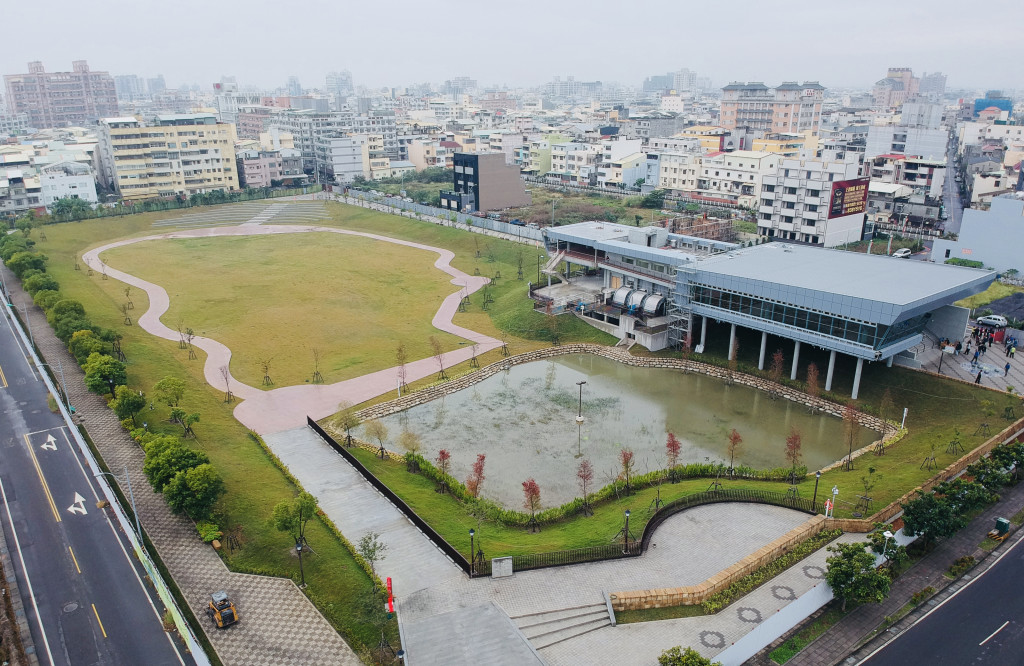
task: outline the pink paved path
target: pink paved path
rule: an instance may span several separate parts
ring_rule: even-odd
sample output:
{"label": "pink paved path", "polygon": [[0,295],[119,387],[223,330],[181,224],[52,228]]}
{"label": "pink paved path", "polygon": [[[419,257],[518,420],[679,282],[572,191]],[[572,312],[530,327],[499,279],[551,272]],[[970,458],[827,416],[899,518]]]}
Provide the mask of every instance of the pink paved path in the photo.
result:
{"label": "pink paved path", "polygon": [[[163,324],[159,319],[169,308],[169,297],[164,288],[108,266],[98,256],[107,250],[149,240],[319,232],[361,236],[433,252],[439,255],[434,266],[454,277],[450,282],[460,288],[445,298],[432,321],[433,327],[476,343],[478,355],[502,345],[501,341],[452,324],[452,319],[456,312],[463,292],[473,293],[485,285],[489,278],[468,275],[449,265],[455,254],[448,250],[382,236],[327,227],[270,225],[246,225],[185,230],[114,242],[86,252],[83,257],[86,264],[107,275],[146,292],[149,299],[149,309],[138,318],[138,324],[146,331],[158,337],[174,341],[179,339],[178,333]],[[230,376],[232,394],[243,401],[234,409],[234,416],[247,427],[261,434],[272,433],[305,425],[307,415],[317,420],[336,412],[339,402],[346,401],[356,404],[395,389],[398,382],[398,367],[388,369],[328,385],[296,385],[265,391],[244,384]],[[220,390],[226,388],[221,368],[230,366],[231,350],[221,343],[209,338],[195,337],[191,343],[207,353],[203,376],[210,385]],[[406,364],[406,378],[410,382],[434,375],[439,370],[433,356]],[[469,346],[443,354],[443,361],[446,368],[470,359],[474,351]]]}

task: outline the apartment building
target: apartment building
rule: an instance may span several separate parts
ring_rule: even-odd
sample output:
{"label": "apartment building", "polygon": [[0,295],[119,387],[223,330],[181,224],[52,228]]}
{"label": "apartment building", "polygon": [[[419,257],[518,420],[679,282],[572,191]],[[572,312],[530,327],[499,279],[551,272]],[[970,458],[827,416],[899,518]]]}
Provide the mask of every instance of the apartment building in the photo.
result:
{"label": "apartment building", "polygon": [[865,158],[870,159],[878,155],[895,153],[920,156],[930,159],[941,159],[945,156],[949,135],[945,129],[899,125],[895,126],[877,126],[873,125],[868,128],[865,151]]}
{"label": "apartment building", "polygon": [[697,180],[696,193],[701,197],[729,203],[748,208],[756,207],[764,176],[774,175],[782,157],[775,154],[765,152],[741,150],[728,153],[713,153],[703,157]]}
{"label": "apartment building", "polygon": [[235,190],[239,187],[235,161],[235,129],[233,125],[217,122],[215,114],[191,114],[159,115],[152,125],[133,117],[109,118],[101,120],[98,151],[96,151],[98,180],[106,187],[114,189],[121,197],[132,200],[202,193],[214,190]]}
{"label": "apartment building", "polygon": [[28,113],[0,113],[0,137],[15,136],[25,133],[31,125]]}
{"label": "apartment building", "polygon": [[307,177],[302,168],[301,153],[294,149],[283,149],[274,151],[256,150],[247,150],[238,152],[236,156],[237,172],[239,176],[241,187],[253,188],[260,187],[271,187],[277,185],[287,185],[305,181]]}
{"label": "apartment building", "polygon": [[458,211],[485,212],[513,207],[530,205],[532,197],[526,192],[518,167],[506,165],[503,153],[468,154],[459,152],[454,155],[454,176],[453,189],[440,191],[441,207]]}
{"label": "apartment building", "polygon": [[903,67],[899,68],[889,68],[886,77],[876,82],[872,90],[873,107],[882,111],[898,109],[904,102],[913,98],[919,91],[920,80],[914,76],[910,68]]}
{"label": "apartment building", "polygon": [[730,129],[745,127],[766,132],[779,132],[800,133],[806,131],[817,132],[821,121],[821,111],[825,88],[816,82],[806,82],[802,84],[787,82],[771,89],[762,82],[748,83],[732,83],[722,88],[722,97],[720,111],[720,122],[723,127]]}
{"label": "apartment building", "polygon": [[350,111],[344,111],[324,113],[311,110],[303,110],[281,109],[275,113],[269,127],[277,127],[279,131],[290,133],[293,137],[294,147],[302,153],[303,169],[306,173],[313,173],[316,168],[316,143],[319,137],[351,131],[353,125],[354,113]]}
{"label": "apartment building", "polygon": [[731,137],[730,131],[726,128],[712,125],[695,125],[687,128],[675,134],[675,138],[686,139],[696,139],[700,144],[702,150],[712,152],[725,150],[735,146],[730,145]]}
{"label": "apartment building", "polygon": [[592,180],[596,177],[596,168],[600,153],[600,146],[594,144],[569,142],[551,145],[551,167],[547,175],[549,180],[554,179],[566,183],[589,185],[593,184]]}
{"label": "apartment building", "polygon": [[247,105],[238,108],[236,115],[236,131],[239,139],[259,139],[260,134],[267,131],[273,121],[273,114],[278,110],[272,107]]}
{"label": "apartment building", "polygon": [[30,210],[35,210],[40,213],[45,212],[42,201],[42,190],[38,175],[33,174],[21,169],[1,169],[0,174],[0,219],[13,219]]}
{"label": "apartment building", "polygon": [[758,233],[762,236],[830,247],[860,240],[863,233],[869,178],[860,176],[860,166],[858,158],[832,159],[823,157],[802,159],[782,158],[778,161],[775,174],[763,176],[758,209]]}
{"label": "apartment building", "polygon": [[62,161],[41,167],[38,175],[41,191],[43,205],[50,207],[56,200],[64,198],[76,198],[95,204],[98,200],[94,171],[90,166],[78,162],[68,161]]}
{"label": "apartment building", "polygon": [[865,162],[866,173],[870,176],[873,182],[890,183],[908,187],[912,194],[938,198],[942,196],[946,174],[947,162],[943,160],[932,160],[924,158],[899,154],[878,155]]}
{"label": "apartment building", "polygon": [[437,167],[442,168],[452,168],[454,152],[459,149],[459,144],[449,141],[444,141],[433,139],[413,139],[408,145],[407,150],[409,161],[413,164],[416,171]]}
{"label": "apartment building", "polygon": [[[316,141],[315,160],[317,179],[323,182],[335,182],[341,184],[351,183],[357,176],[369,177],[368,137],[352,135],[319,136]],[[364,173],[364,162],[366,165]]]}
{"label": "apartment building", "polygon": [[86,60],[72,62],[73,71],[46,73],[40,60],[28,63],[29,72],[24,74],[4,75],[9,111],[14,114],[27,113],[30,127],[45,128],[88,125],[100,118],[118,115],[118,104],[114,80],[106,71],[90,71]]}
{"label": "apartment building", "polygon": [[696,191],[698,175],[702,167],[702,161],[699,154],[692,152],[671,152],[667,151],[648,156],[648,159],[656,156],[658,165],[658,179],[655,187],[677,193],[691,193]]}
{"label": "apartment building", "polygon": [[751,143],[751,150],[772,153],[788,157],[798,157],[805,146],[806,137],[802,134],[780,133],[770,132],[759,138],[755,138]]}

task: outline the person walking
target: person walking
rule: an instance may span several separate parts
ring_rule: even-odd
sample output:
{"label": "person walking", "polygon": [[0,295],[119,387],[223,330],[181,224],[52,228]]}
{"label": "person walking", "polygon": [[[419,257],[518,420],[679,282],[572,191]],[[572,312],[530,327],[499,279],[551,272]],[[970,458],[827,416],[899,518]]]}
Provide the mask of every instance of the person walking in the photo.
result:
{"label": "person walking", "polygon": [[973,356],[972,361],[972,366],[976,366],[978,362],[980,351],[980,349],[976,349]]}
{"label": "person walking", "polygon": [[1016,349],[1016,345],[1014,344],[1010,349],[1009,357],[1013,360],[1015,353]]}
{"label": "person walking", "polygon": [[987,347],[985,343],[983,343],[979,345],[979,347],[978,351],[979,351],[981,356],[984,357],[985,353],[986,353]]}
{"label": "person walking", "polygon": [[1011,367],[1009,362],[1007,362],[1004,367],[1004,377],[1007,376],[1010,368]]}
{"label": "person walking", "polygon": [[976,378],[974,383],[976,384],[980,384],[981,383],[982,371],[979,371]]}

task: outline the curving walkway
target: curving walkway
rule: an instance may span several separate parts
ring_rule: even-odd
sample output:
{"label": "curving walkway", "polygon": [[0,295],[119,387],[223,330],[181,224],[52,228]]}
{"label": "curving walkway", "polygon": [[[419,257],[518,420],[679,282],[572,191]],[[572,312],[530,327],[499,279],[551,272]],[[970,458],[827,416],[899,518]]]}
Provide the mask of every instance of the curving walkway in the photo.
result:
{"label": "curving walkway", "polygon": [[[432,320],[432,325],[439,330],[464,338],[476,344],[478,354],[500,347],[501,341],[456,325],[452,322],[463,293],[472,294],[489,282],[488,278],[469,275],[449,265],[455,254],[450,250],[373,234],[326,227],[247,224],[248,225],[184,230],[118,241],[87,251],[83,256],[84,262],[93,269],[146,292],[149,299],[149,309],[136,320],[145,331],[161,338],[177,342],[179,334],[159,321],[169,306],[169,296],[164,288],[109,266],[100,259],[101,253],[110,249],[152,240],[321,232],[359,236],[437,253],[436,268],[452,276],[451,283],[460,288],[445,298]],[[290,386],[266,391],[241,383],[229,374],[230,388],[235,397],[243,400],[234,411],[234,416],[247,427],[261,434],[266,434],[303,426],[307,415],[319,419],[334,413],[342,400],[357,404],[396,388],[398,381],[398,367],[394,367],[332,384]],[[191,342],[207,354],[204,369],[205,380],[220,391],[226,388],[221,368],[230,367],[231,349],[211,338],[197,337]],[[435,359],[431,357],[406,364],[406,381],[410,382],[434,375],[438,369]],[[467,347],[445,353],[442,358],[446,368],[470,359],[474,349]]]}

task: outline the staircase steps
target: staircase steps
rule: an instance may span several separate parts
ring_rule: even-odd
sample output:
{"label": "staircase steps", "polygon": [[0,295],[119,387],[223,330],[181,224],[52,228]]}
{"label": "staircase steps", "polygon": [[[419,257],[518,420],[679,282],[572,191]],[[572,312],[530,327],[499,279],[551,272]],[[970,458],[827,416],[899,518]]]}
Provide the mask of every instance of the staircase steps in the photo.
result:
{"label": "staircase steps", "polygon": [[608,608],[605,602],[518,616],[512,618],[520,630],[536,649],[542,649],[605,627],[613,625],[608,613]]}

